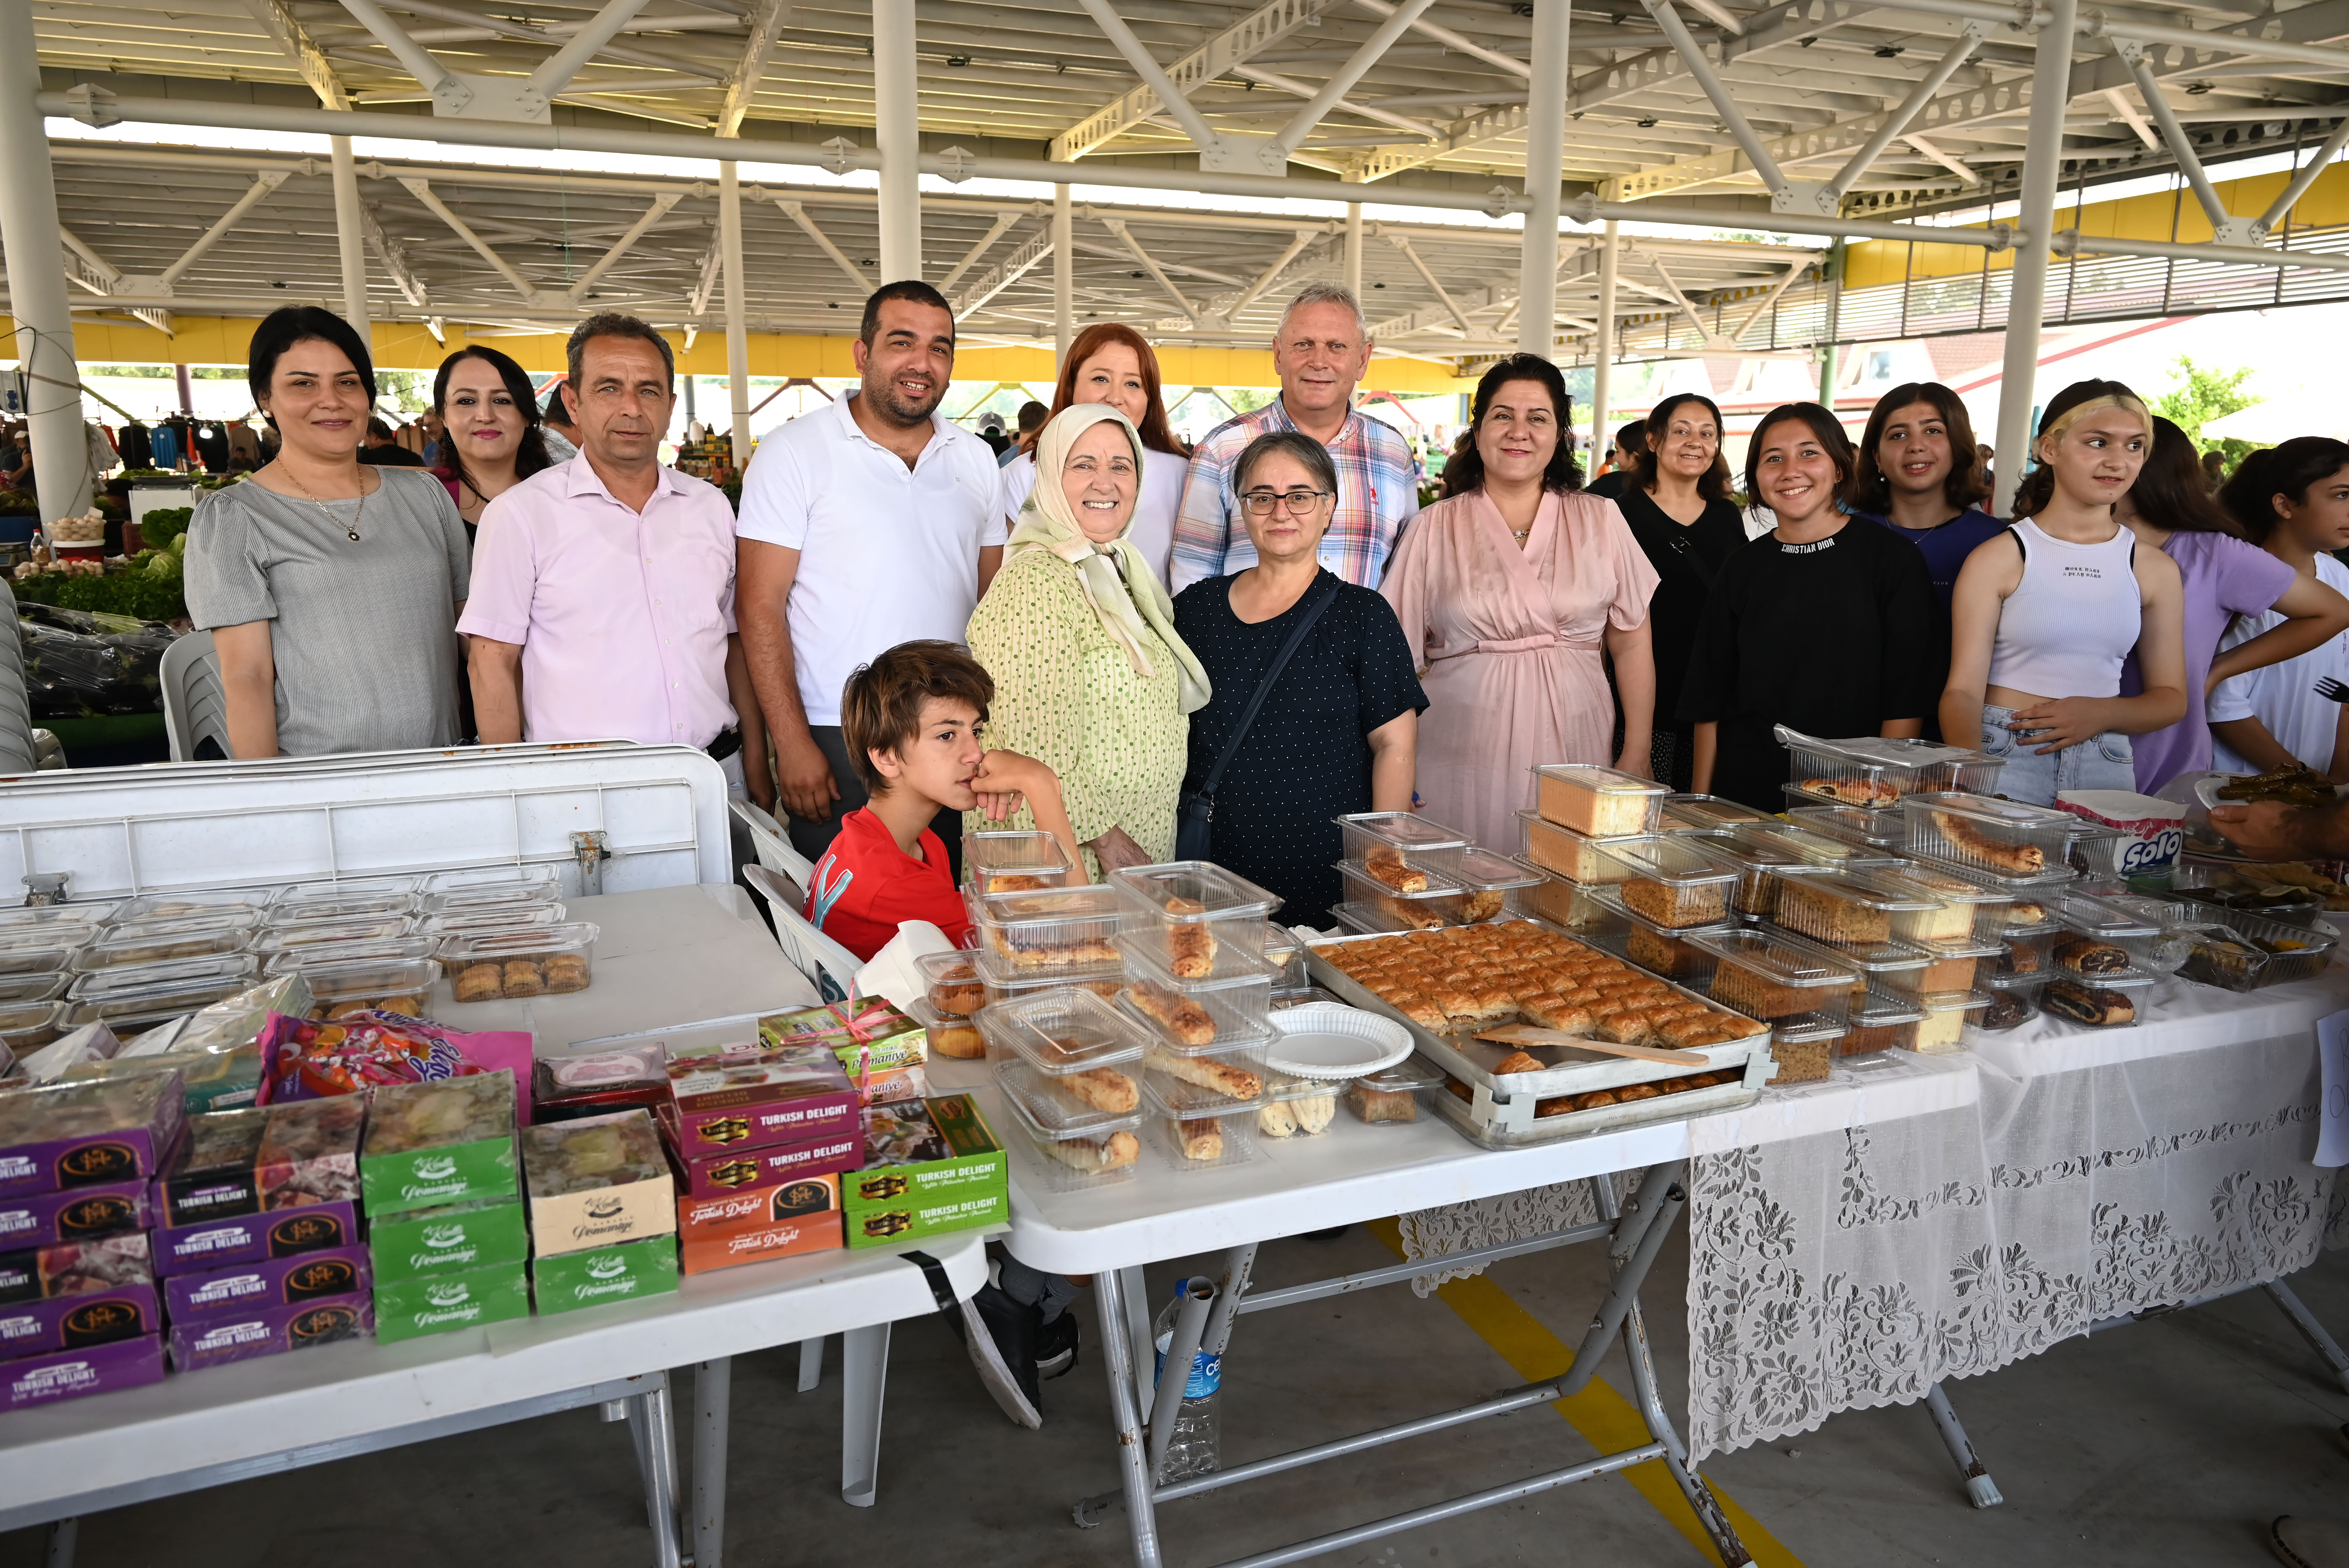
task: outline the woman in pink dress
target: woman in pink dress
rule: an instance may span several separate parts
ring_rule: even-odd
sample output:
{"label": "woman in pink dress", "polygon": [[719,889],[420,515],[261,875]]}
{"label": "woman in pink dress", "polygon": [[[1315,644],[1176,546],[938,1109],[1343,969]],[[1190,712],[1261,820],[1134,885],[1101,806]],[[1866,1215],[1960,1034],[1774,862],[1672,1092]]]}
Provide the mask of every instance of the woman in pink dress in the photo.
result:
{"label": "woman in pink dress", "polygon": [[[1595,763],[1648,775],[1655,682],[1647,611],[1659,577],[1612,502],[1579,493],[1580,475],[1568,440],[1571,407],[1558,370],[1546,358],[1520,353],[1499,361],[1479,380],[1469,426],[1444,471],[1444,496],[1409,524],[1381,586],[1408,638],[1430,704],[1421,721],[1417,777],[1422,812],[1492,848],[1513,853],[1519,841],[1516,812],[1534,803],[1531,766],[1555,763]],[[1611,660],[1623,711],[1620,752],[1613,750],[1617,713],[1605,662]]]}

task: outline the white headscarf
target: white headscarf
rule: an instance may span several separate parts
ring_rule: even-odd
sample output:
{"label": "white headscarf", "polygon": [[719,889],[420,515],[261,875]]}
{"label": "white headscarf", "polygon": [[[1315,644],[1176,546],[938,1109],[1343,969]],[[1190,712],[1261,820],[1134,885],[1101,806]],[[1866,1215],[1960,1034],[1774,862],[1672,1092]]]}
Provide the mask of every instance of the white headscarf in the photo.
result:
{"label": "white headscarf", "polygon": [[1137,673],[1149,678],[1154,669],[1144,646],[1145,628],[1156,635],[1175,659],[1180,687],[1179,708],[1186,715],[1206,705],[1213,687],[1201,664],[1174,628],[1170,598],[1141,554],[1130,544],[1131,513],[1119,537],[1103,545],[1087,536],[1066,494],[1061,477],[1071,451],[1084,431],[1103,421],[1114,421],[1125,433],[1133,455],[1137,484],[1144,457],[1141,438],[1127,416],[1109,404],[1071,404],[1045,426],[1035,444],[1036,478],[1008,542],[1009,554],[1031,547],[1048,550],[1075,567],[1081,590],[1107,634],[1123,648]]}

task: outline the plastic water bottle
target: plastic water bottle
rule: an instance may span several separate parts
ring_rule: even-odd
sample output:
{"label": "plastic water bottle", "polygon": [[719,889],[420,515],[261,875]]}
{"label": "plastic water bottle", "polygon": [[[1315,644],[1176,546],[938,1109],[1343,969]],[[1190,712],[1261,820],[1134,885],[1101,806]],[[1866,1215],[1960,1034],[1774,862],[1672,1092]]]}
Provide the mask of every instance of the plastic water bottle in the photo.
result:
{"label": "plastic water bottle", "polygon": [[[1170,1481],[1214,1472],[1220,1469],[1219,1402],[1220,1355],[1210,1355],[1203,1348],[1196,1359],[1175,1416],[1161,1481]],[[1179,1294],[1164,1308],[1154,1323],[1154,1391],[1164,1374],[1181,1298]]]}

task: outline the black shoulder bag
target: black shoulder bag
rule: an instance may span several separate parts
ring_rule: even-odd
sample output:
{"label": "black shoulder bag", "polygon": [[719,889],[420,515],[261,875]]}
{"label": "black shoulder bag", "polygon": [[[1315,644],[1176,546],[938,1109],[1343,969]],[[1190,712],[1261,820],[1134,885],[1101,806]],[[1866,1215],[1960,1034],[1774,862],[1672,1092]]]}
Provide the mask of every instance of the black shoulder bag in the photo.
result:
{"label": "black shoulder bag", "polygon": [[1215,794],[1280,674],[1322,614],[1339,595],[1335,580],[1321,586],[1318,600],[1310,606],[1268,667],[1232,734],[1196,792],[1184,791],[1179,797],[1176,829],[1175,856],[1178,860],[1211,860]]}

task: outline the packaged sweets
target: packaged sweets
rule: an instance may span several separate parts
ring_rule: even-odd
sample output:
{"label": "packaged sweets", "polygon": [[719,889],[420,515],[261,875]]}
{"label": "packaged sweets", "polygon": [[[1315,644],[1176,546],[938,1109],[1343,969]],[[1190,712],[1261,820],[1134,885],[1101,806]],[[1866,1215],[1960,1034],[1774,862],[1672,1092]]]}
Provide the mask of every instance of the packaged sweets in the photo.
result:
{"label": "packaged sweets", "polygon": [[155,1286],[140,1282],[90,1293],[22,1302],[0,1308],[0,1360],[88,1348],[160,1332],[163,1322]]}
{"label": "packaged sweets", "polygon": [[659,1043],[650,1042],[616,1050],[585,1054],[537,1057],[532,1068],[534,1120],[557,1120],[602,1115],[636,1106],[648,1109],[668,1098],[667,1057]]}
{"label": "packaged sweets", "polygon": [[160,1382],[165,1375],[161,1336],[151,1334],[83,1349],[66,1350],[0,1364],[0,1410],[15,1410],[88,1395]]}
{"label": "packaged sweets", "polygon": [[534,1259],[531,1268],[533,1293],[539,1314],[551,1314],[677,1291],[679,1269],[677,1243],[673,1236],[664,1233],[621,1243]]}
{"label": "packaged sweets", "polygon": [[345,1096],[370,1086],[413,1084],[518,1070],[527,1079],[532,1041],[528,1032],[469,1033],[447,1030],[435,1023],[391,1013],[358,1011],[323,1023],[273,1013],[261,1035],[270,1102]]}
{"label": "packaged sweets", "polygon": [[176,1371],[182,1372],[366,1337],[373,1331],[373,1309],[367,1293],[356,1293],[278,1305],[256,1307],[181,1320],[175,1316],[169,1338],[171,1365]]}
{"label": "packaged sweets", "polygon": [[864,1160],[865,1146],[863,1136],[855,1130],[828,1132],[809,1139],[721,1152],[693,1154],[681,1149],[675,1109],[665,1106],[658,1114],[664,1137],[676,1153],[685,1194],[698,1199],[763,1188],[789,1180],[854,1169]]}
{"label": "packaged sweets", "polygon": [[184,1122],[182,1086],[178,1073],[168,1070],[119,1079],[54,1085],[0,1095],[0,1197],[125,1182],[153,1177]]}
{"label": "packaged sweets", "polygon": [[373,1296],[378,1339],[384,1343],[481,1326],[530,1315],[529,1277],[523,1263],[514,1262],[455,1273],[431,1275],[398,1282],[378,1281]]}
{"label": "packaged sweets", "polygon": [[412,1279],[523,1262],[531,1252],[524,1207],[517,1200],[500,1200],[455,1205],[377,1220],[369,1227],[369,1253],[374,1278],[378,1282]]}
{"label": "packaged sweets", "polygon": [[674,1231],[674,1185],[654,1122],[644,1110],[629,1110],[601,1116],[536,1126],[523,1131],[522,1147],[535,1252],[541,1257],[606,1248]]}
{"label": "packaged sweets", "polygon": [[714,1235],[684,1235],[680,1250],[680,1272],[688,1275],[737,1265],[840,1248],[843,1245],[843,1215],[837,1210]]}
{"label": "packaged sweets", "polygon": [[267,1108],[254,1107],[189,1117],[187,1136],[168,1171],[154,1183],[160,1225],[183,1227],[219,1218],[258,1213],[261,1209],[254,1172],[270,1113]]}
{"label": "packaged sweets", "polygon": [[926,1027],[918,1021],[879,997],[865,998],[760,1018],[760,1040],[770,1046],[818,1044],[831,1050],[845,1070],[854,1075],[862,1064],[877,1071],[918,1064],[926,1059]]}
{"label": "packaged sweets", "polygon": [[369,1259],[365,1247],[351,1245],[243,1265],[167,1277],[161,1293],[171,1319],[176,1324],[191,1317],[298,1305],[304,1303],[365,1292],[370,1284]]}
{"label": "packaged sweets", "polygon": [[669,1063],[669,1085],[678,1147],[688,1157],[841,1136],[855,1130],[860,1100],[846,1074],[827,1044],[812,1043],[781,1044],[750,1055],[688,1057]]}
{"label": "packaged sweets", "polygon": [[61,1192],[37,1192],[0,1199],[0,1252],[93,1241],[147,1229],[150,1222],[149,1184],[137,1181],[104,1187],[71,1189]]}
{"label": "packaged sweets", "polygon": [[302,1102],[191,1117],[189,1135],[168,1172],[155,1184],[160,1224],[179,1229],[209,1220],[359,1199],[357,1156],[367,1105],[363,1095]]}
{"label": "packaged sweets", "polygon": [[503,1072],[388,1086],[376,1090],[359,1161],[364,1209],[370,1217],[477,1199],[519,1196],[514,1150],[515,1116],[513,1075]]}
{"label": "packaged sweets", "polygon": [[850,1248],[909,1244],[932,1235],[1009,1222],[1008,1162],[1004,1148],[967,1094],[870,1108],[865,1115],[866,1168],[843,1181],[845,1239]]}
{"label": "packaged sweets", "polygon": [[157,1275],[168,1277],[347,1246],[360,1241],[361,1230],[356,1203],[347,1201],[306,1206],[274,1214],[257,1214],[211,1220],[183,1229],[157,1229],[152,1241]]}
{"label": "packaged sweets", "polygon": [[257,1099],[261,1077],[259,1047],[249,1044],[225,1051],[180,1050],[134,1056],[126,1053],[109,1060],[87,1060],[67,1068],[62,1082],[75,1083],[168,1070],[179,1071],[182,1080],[184,1109],[190,1116],[253,1106]]}
{"label": "packaged sweets", "polygon": [[680,1196],[677,1203],[677,1227],[680,1239],[688,1246],[741,1232],[753,1231],[815,1216],[838,1213],[841,1201],[841,1176],[830,1173],[791,1179],[764,1187],[705,1197]]}
{"label": "packaged sweets", "polygon": [[88,1293],[123,1285],[154,1283],[156,1278],[148,1234],[133,1232],[95,1241],[64,1243],[0,1254],[0,1304]]}

